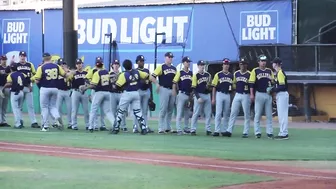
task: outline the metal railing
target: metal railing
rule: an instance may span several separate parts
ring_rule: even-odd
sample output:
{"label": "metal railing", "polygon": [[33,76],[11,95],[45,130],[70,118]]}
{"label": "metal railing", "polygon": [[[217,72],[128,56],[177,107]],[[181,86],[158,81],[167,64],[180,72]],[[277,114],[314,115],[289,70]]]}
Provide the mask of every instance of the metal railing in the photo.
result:
{"label": "metal railing", "polygon": [[280,57],[283,62],[283,69],[288,72],[300,73],[303,75],[336,75],[336,44],[307,44],[289,45],[273,44],[271,45],[254,45],[240,46],[239,51],[241,57],[246,57],[250,63],[251,67],[257,67],[257,58],[260,54],[264,54],[268,57],[270,61],[276,57]]}

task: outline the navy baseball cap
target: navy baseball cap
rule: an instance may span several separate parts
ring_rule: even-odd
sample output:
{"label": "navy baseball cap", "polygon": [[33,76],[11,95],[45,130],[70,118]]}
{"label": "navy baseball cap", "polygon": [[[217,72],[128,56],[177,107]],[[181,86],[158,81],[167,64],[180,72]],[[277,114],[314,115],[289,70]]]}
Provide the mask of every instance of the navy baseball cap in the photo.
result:
{"label": "navy baseball cap", "polygon": [[248,64],[247,59],[245,58],[241,58],[239,61],[239,63],[246,64]]}
{"label": "navy baseball cap", "polygon": [[50,53],[44,53],[43,56],[43,58],[47,57],[51,57]]}
{"label": "navy baseball cap", "polygon": [[78,58],[76,60],[76,64],[82,64],[83,63],[82,59]]}
{"label": "navy baseball cap", "polygon": [[19,54],[19,56],[25,56],[26,58],[27,55],[25,51],[20,51]]}
{"label": "navy baseball cap", "polygon": [[258,58],[258,61],[267,61],[267,56],[262,54],[262,56],[261,54]]}
{"label": "navy baseball cap", "polygon": [[145,61],[145,59],[143,55],[138,55],[136,58],[136,62],[141,61]]}
{"label": "navy baseball cap", "polygon": [[206,64],[205,61],[201,60],[200,59],[197,63],[197,65],[205,65]]}
{"label": "navy baseball cap", "polygon": [[95,63],[102,63],[103,61],[104,60],[100,57],[96,57],[95,61],[97,62]]}
{"label": "navy baseball cap", "polygon": [[229,64],[230,62],[231,61],[227,58],[224,58],[223,60],[223,64]]}
{"label": "navy baseball cap", "polygon": [[58,65],[66,64],[65,60],[63,58],[59,58],[57,62]]}
{"label": "navy baseball cap", "polygon": [[119,64],[120,66],[120,63],[118,59],[116,59],[112,62],[112,66],[114,64]]}
{"label": "navy baseball cap", "polygon": [[6,55],[2,55],[1,57],[0,55],[0,60],[7,60],[7,59]]}
{"label": "navy baseball cap", "polygon": [[167,52],[166,54],[165,52],[165,57],[168,57],[173,58],[174,56],[172,52]]}
{"label": "navy baseball cap", "polygon": [[282,60],[278,57],[277,57],[271,62],[278,64],[282,64]]}
{"label": "navy baseball cap", "polygon": [[182,63],[185,62],[192,62],[192,59],[191,61],[190,57],[187,56],[182,58]]}

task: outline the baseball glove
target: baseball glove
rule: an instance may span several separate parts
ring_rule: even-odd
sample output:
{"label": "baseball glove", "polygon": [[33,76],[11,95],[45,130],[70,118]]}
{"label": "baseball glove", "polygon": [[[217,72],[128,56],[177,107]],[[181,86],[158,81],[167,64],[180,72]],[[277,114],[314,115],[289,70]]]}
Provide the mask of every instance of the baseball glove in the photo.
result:
{"label": "baseball glove", "polygon": [[151,111],[155,111],[156,108],[156,104],[152,101],[154,100],[149,100],[148,102],[149,110]]}

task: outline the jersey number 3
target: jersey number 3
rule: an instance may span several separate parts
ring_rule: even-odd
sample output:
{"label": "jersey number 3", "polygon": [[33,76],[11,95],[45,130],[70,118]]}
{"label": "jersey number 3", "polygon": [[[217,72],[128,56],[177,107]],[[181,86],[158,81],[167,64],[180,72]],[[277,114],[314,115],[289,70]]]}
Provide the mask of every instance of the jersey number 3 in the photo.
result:
{"label": "jersey number 3", "polygon": [[52,80],[57,79],[58,73],[58,69],[56,68],[52,68],[54,69],[49,69],[45,70],[46,75],[47,73],[46,79],[48,80]]}

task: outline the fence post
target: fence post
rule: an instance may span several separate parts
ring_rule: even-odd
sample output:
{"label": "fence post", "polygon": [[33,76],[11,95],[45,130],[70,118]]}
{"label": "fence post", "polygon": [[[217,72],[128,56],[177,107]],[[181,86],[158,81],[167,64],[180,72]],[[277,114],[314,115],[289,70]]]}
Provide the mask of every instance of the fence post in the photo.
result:
{"label": "fence post", "polygon": [[304,110],[305,118],[306,122],[311,122],[311,118],[310,105],[310,101],[309,86],[307,83],[304,83],[303,89],[304,103]]}
{"label": "fence post", "polygon": [[318,51],[317,53],[318,49],[316,48],[318,48],[315,44],[314,48],[315,60],[315,73],[317,74],[319,70],[318,59]]}

